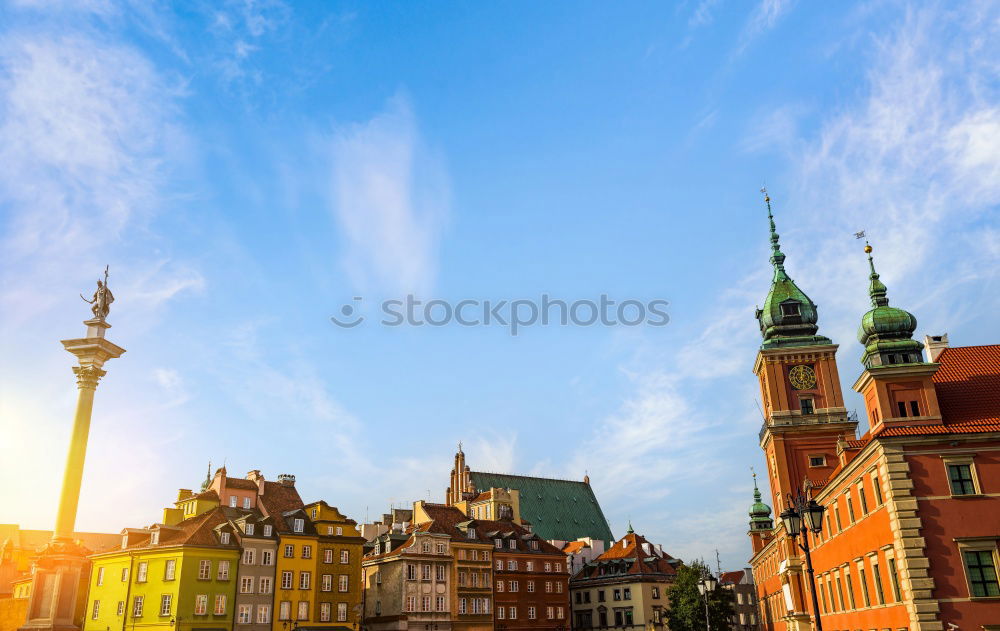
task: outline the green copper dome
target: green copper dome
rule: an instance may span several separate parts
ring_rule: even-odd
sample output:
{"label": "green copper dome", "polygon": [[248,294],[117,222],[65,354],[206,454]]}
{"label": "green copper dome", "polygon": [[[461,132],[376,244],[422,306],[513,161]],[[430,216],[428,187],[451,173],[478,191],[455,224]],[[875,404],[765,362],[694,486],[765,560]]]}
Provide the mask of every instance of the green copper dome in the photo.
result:
{"label": "green copper dome", "polygon": [[858,332],[858,340],[866,347],[860,361],[867,367],[891,364],[918,363],[923,361],[922,354],[923,344],[911,338],[917,326],[917,320],[912,314],[902,309],[889,306],[886,286],[880,281],[879,274],[875,271],[870,245],[866,245],[865,250],[868,255],[870,270],[870,278],[869,293],[871,298],[873,309],[864,314]]}
{"label": "green copper dome", "polygon": [[769,198],[765,195],[770,225],[772,255],[769,259],[774,268],[774,273],[771,286],[762,308],[757,309],[755,315],[758,320],[763,340],[762,349],[829,344],[833,343],[828,338],[818,335],[818,316],[817,307],[788,275],[784,268],[785,255],[781,252]]}
{"label": "green copper dome", "polygon": [[773,521],[771,517],[772,509],[766,504],[762,502],[762,497],[756,483],[756,475],[754,475],[754,502],[750,508],[749,513],[751,530],[769,530],[773,528]]}

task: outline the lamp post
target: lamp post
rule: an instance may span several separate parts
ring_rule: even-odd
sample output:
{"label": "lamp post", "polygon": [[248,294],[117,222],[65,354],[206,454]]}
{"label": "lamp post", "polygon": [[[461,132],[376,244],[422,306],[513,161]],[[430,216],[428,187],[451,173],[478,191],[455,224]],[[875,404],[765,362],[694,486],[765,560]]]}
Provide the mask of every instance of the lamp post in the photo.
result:
{"label": "lamp post", "polygon": [[711,625],[710,620],[708,599],[710,593],[715,591],[718,583],[718,580],[709,573],[698,582],[698,588],[699,592],[704,598],[707,631],[711,631]]}
{"label": "lamp post", "polygon": [[[782,512],[780,516],[785,528],[786,532],[805,554],[806,570],[808,576],[814,615],[816,631],[822,631],[820,612],[808,539],[810,530],[814,535],[821,533],[822,527],[822,518],[826,508],[802,492],[795,496],[789,494],[788,499],[789,508]],[[802,539],[800,544],[796,538],[801,534]]]}

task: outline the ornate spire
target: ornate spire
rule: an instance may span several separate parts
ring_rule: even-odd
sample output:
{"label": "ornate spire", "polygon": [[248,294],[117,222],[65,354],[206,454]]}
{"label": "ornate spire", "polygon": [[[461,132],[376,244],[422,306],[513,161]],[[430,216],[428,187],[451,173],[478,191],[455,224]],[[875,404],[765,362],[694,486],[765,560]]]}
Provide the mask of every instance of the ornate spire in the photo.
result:
{"label": "ornate spire", "polygon": [[751,530],[770,530],[773,526],[773,521],[771,517],[771,508],[762,502],[762,496],[757,484],[756,473],[753,473],[754,493],[754,502],[749,511]]}
{"label": "ornate spire", "polygon": [[770,201],[771,201],[765,187],[761,187],[761,191],[764,195],[764,200],[767,206],[770,229],[770,238],[772,254],[769,260],[775,268],[776,279],[779,273],[785,275],[783,264],[786,256],[781,252],[779,242],[779,235],[776,231],[776,227],[773,216]]}
{"label": "ornate spire", "polygon": [[864,250],[867,255],[870,269],[870,277],[869,293],[873,307],[888,306],[887,292],[887,288],[880,280],[879,274],[875,271],[872,254],[873,249],[866,238],[866,244]]}
{"label": "ornate spire", "polygon": [[202,484],[201,489],[203,491],[207,490],[211,484],[212,478],[211,461],[209,460],[207,469],[206,478]]}
{"label": "ornate spire", "polygon": [[923,362],[922,351],[924,345],[911,337],[917,326],[917,320],[912,314],[900,308],[889,306],[886,287],[875,270],[872,254],[873,249],[866,239],[864,250],[868,259],[870,272],[869,294],[873,308],[862,316],[862,320],[858,332],[858,340],[866,347],[861,359],[863,365],[869,368],[880,365],[918,363]]}
{"label": "ornate spire", "polygon": [[801,291],[785,271],[784,264],[786,258],[780,247],[779,236],[776,229],[770,198],[765,188],[762,188],[769,221],[771,250],[770,261],[774,268],[774,273],[771,286],[762,308],[758,308],[755,313],[764,341],[761,348],[795,347],[832,344],[829,339],[818,335],[818,318],[816,305]]}
{"label": "ornate spire", "polygon": [[628,527],[626,534],[634,534],[634,530],[631,523],[631,521],[629,518]]}

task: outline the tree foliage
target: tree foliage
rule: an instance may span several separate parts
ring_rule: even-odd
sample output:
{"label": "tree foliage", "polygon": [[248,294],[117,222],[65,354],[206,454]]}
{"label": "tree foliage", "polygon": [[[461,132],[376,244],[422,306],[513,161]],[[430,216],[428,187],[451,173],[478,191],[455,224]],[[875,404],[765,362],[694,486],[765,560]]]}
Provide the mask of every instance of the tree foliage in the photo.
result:
{"label": "tree foliage", "polygon": [[[683,565],[678,568],[676,579],[667,592],[670,606],[667,616],[670,631],[706,631],[705,600],[698,590],[698,582],[709,573],[708,567],[700,561],[696,561],[689,565]],[[733,592],[720,586],[708,596],[710,621],[712,631],[728,631],[734,611],[733,603],[734,599]]]}

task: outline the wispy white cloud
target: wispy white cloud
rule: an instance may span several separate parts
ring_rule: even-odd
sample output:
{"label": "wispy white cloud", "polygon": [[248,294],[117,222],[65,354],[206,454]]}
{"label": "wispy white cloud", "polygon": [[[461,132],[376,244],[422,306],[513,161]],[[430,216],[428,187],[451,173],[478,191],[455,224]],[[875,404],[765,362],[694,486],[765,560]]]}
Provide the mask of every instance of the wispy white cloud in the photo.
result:
{"label": "wispy white cloud", "polygon": [[359,288],[421,293],[433,286],[437,268],[438,241],[450,207],[450,186],[443,160],[421,141],[417,121],[407,97],[397,95],[390,100],[385,111],[363,123],[345,126],[337,131],[333,144],[333,166],[332,197],[335,216],[344,238],[346,250],[342,262]]}
{"label": "wispy white cloud", "polygon": [[795,0],[761,0],[752,12],[738,37],[736,46],[731,58],[736,58],[743,54],[750,45],[761,36],[775,27],[778,23],[792,8],[795,4]]}

